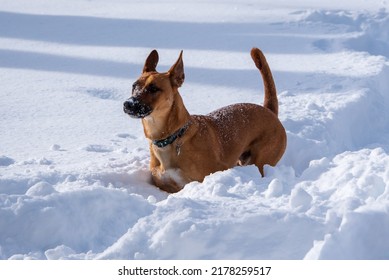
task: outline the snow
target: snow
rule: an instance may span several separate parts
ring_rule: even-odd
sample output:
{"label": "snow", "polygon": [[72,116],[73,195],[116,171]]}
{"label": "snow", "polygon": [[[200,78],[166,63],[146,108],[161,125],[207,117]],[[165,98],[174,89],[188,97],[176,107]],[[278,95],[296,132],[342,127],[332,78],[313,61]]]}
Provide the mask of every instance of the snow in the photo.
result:
{"label": "snow", "polygon": [[[389,259],[389,32],[389,2],[380,0],[366,1],[285,1],[177,1],[102,1],[0,0],[0,121],[0,259]],[[220,107],[241,102],[263,103],[263,88],[260,76],[250,57],[249,51],[254,45],[263,50],[273,72],[279,95],[279,117],[287,131],[288,145],[285,155],[276,167],[265,166],[265,178],[260,176],[255,166],[238,167],[206,176],[204,183],[192,182],[177,194],[165,194],[150,183],[148,146],[140,121],[128,118],[121,110],[150,50],[157,48],[160,55],[159,71],[167,71],[183,49],[186,80],[180,91],[188,110],[193,114],[206,114]]]}

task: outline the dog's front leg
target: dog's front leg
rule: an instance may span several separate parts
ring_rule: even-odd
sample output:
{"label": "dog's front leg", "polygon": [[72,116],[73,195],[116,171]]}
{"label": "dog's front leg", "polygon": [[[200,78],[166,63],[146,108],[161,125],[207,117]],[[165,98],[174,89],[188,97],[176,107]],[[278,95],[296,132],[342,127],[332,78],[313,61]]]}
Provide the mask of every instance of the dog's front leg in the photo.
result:
{"label": "dog's front leg", "polygon": [[165,168],[156,155],[152,148],[152,145],[150,145],[150,168],[152,179],[155,185],[162,190],[171,193],[175,193],[181,190],[185,184],[180,177],[180,173],[179,169],[173,169],[165,170]]}
{"label": "dog's front leg", "polygon": [[161,164],[159,160],[155,154],[152,148],[152,144],[150,144],[150,163],[149,167],[151,172],[151,175],[155,185],[157,185],[160,189],[163,182],[162,183],[161,169]]}

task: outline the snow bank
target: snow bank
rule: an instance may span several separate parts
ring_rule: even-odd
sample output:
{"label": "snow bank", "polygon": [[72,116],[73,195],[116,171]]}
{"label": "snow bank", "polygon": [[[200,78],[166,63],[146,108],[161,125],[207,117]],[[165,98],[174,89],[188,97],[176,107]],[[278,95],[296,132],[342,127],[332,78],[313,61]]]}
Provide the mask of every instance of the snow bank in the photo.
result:
{"label": "snow bank", "polygon": [[[44,0],[19,4],[2,1],[0,15],[0,74],[2,78],[0,115],[0,259],[389,259],[389,117],[388,6],[380,1],[357,1],[351,6],[333,1],[313,4],[304,0],[287,3],[283,1],[262,1],[261,5],[249,0],[233,5],[224,1],[211,2],[173,1],[169,6],[145,1],[141,3],[73,1],[59,1],[49,5]],[[264,49],[274,75],[279,93],[280,117],[288,133],[288,146],[284,157],[276,167],[265,166],[266,177],[261,178],[255,166],[239,167],[209,175],[203,183],[192,182],[177,194],[168,195],[153,186],[150,179],[148,146],[140,122],[127,118],[122,111],[122,102],[128,97],[130,86],[137,76],[150,49],[159,48],[161,56],[160,71],[167,70],[183,48],[187,79],[181,91],[185,103],[191,113],[208,113],[219,107],[237,102],[263,102],[262,86],[259,74],[250,60],[249,51],[253,45]]]}

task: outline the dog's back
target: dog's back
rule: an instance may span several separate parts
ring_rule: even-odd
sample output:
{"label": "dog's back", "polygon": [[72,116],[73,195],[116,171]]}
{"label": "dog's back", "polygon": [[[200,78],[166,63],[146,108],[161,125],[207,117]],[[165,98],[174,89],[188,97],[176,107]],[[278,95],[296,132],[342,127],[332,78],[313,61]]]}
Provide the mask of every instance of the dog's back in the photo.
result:
{"label": "dog's back", "polygon": [[255,104],[240,103],[221,108],[203,117],[218,133],[219,138],[219,142],[223,148],[221,149],[223,161],[231,166],[235,164],[243,165],[256,164],[263,176],[263,165],[268,164],[273,166],[281,159],[286,147],[286,135],[285,130],[278,118],[278,102],[274,80],[269,66],[263,53],[257,48],[251,49],[251,56],[257,68],[259,69],[263,79],[264,89],[264,102],[263,106]]}

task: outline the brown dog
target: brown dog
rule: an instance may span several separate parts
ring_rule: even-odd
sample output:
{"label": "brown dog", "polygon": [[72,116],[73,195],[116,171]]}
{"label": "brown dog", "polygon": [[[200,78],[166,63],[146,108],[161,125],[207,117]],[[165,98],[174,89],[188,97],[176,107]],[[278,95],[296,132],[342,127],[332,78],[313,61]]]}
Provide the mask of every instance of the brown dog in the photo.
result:
{"label": "brown dog", "polygon": [[133,85],[132,95],[124,104],[124,112],[133,117],[142,119],[145,136],[150,140],[150,151],[151,157],[150,168],[154,182],[160,189],[169,192],[176,192],[182,189],[184,185],[192,181],[203,181],[204,177],[214,172],[227,169],[237,165],[255,164],[263,177],[264,173],[263,168],[265,164],[273,166],[281,159],[286,147],[286,135],[285,130],[278,118],[278,102],[274,83],[271,71],[263,54],[258,48],[252,48],[251,56],[262,75],[265,95],[264,100],[264,106],[252,104],[234,104],[215,111],[205,116],[195,115],[190,115],[184,105],[178,89],[183,83],[185,77],[182,56],[182,50],[176,63],[165,73],[157,73],[156,68],[158,61],[158,54],[156,50],[152,51],[146,60],[142,75]]}

